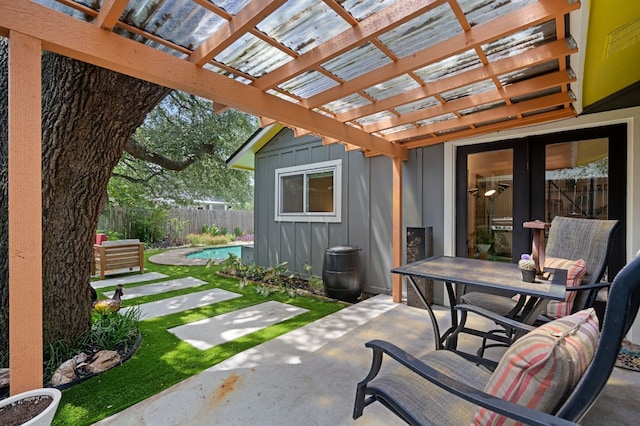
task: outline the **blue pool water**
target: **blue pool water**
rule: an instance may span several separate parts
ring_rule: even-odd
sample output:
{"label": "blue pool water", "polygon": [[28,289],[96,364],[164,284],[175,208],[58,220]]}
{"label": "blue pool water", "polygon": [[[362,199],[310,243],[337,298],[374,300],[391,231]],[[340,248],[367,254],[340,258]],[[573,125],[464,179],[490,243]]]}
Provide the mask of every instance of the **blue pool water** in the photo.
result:
{"label": "blue pool water", "polygon": [[195,252],[187,254],[186,257],[188,258],[203,259],[226,259],[230,253],[238,257],[241,257],[241,246],[227,246],[225,247],[220,247],[210,248]]}

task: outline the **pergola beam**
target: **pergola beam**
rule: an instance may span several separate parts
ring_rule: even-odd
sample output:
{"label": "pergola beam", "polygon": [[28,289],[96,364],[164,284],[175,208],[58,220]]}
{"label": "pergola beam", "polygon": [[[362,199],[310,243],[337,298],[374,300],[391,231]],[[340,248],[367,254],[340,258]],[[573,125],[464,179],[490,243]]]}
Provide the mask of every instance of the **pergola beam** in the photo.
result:
{"label": "pergola beam", "polygon": [[472,126],[477,123],[489,122],[533,111],[541,110],[547,108],[571,102],[574,100],[570,92],[562,92],[541,97],[511,105],[507,105],[457,118],[423,126],[418,128],[389,134],[388,138],[395,141],[418,137],[445,131],[452,129]]}
{"label": "pergola beam", "polygon": [[313,133],[329,136],[387,156],[405,159],[409,156],[406,149],[363,131],[264,92],[254,87],[243,84],[142,44],[26,0],[16,0],[10,4],[0,1],[0,28],[16,29],[42,41],[42,48],[50,51],[174,89],[200,96],[256,116],[266,116],[287,125],[307,129]]}
{"label": "pergola beam", "polygon": [[130,0],[104,0],[99,12],[93,22],[93,24],[104,29],[111,30],[114,28]]}
{"label": "pergola beam", "polygon": [[461,33],[437,44],[429,47],[399,60],[382,66],[375,70],[311,97],[302,103],[304,107],[311,108],[318,107],[356,92],[373,86],[382,82],[439,61],[454,54],[458,54],[490,42],[520,30],[556,17],[562,17],[567,13],[580,7],[579,2],[570,3],[566,1],[548,0],[541,0],[511,13],[499,17],[487,23],[473,27],[470,31]]}

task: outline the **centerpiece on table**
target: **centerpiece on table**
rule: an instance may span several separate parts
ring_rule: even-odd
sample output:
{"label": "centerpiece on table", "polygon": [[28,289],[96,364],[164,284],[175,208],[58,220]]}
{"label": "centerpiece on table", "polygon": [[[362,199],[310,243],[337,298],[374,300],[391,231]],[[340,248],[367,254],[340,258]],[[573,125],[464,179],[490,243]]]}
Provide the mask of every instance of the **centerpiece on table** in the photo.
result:
{"label": "centerpiece on table", "polygon": [[528,282],[532,283],[535,282],[536,269],[534,260],[531,255],[527,254],[522,254],[518,264],[522,274],[522,279],[524,282]]}

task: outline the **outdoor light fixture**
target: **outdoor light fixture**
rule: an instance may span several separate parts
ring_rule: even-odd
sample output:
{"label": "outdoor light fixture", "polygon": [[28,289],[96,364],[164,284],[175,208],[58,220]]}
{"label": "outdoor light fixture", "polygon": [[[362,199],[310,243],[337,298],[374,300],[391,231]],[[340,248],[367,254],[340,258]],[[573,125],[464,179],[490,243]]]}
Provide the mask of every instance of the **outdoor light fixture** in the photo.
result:
{"label": "outdoor light fixture", "polygon": [[491,197],[497,194],[498,195],[505,191],[511,185],[504,183],[499,183],[496,188],[491,189],[485,192],[483,196],[490,197]]}

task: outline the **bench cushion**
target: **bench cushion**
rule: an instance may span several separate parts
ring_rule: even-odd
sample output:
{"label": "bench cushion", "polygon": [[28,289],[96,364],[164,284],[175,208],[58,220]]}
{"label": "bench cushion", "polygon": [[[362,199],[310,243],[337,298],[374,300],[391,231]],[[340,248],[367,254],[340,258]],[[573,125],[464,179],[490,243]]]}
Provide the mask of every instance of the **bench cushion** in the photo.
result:
{"label": "bench cushion", "polygon": [[138,244],[140,243],[139,239],[126,239],[122,240],[118,240],[104,241],[101,246],[111,247],[116,246],[127,245]]}
{"label": "bench cushion", "polygon": [[[550,322],[538,328],[519,339],[508,349],[486,385],[484,391],[497,397],[548,413],[554,413],[579,380],[591,361],[599,338],[599,330],[598,319],[593,309],[587,309]],[[473,425],[510,425],[514,422],[484,408],[478,408],[473,419]]]}

